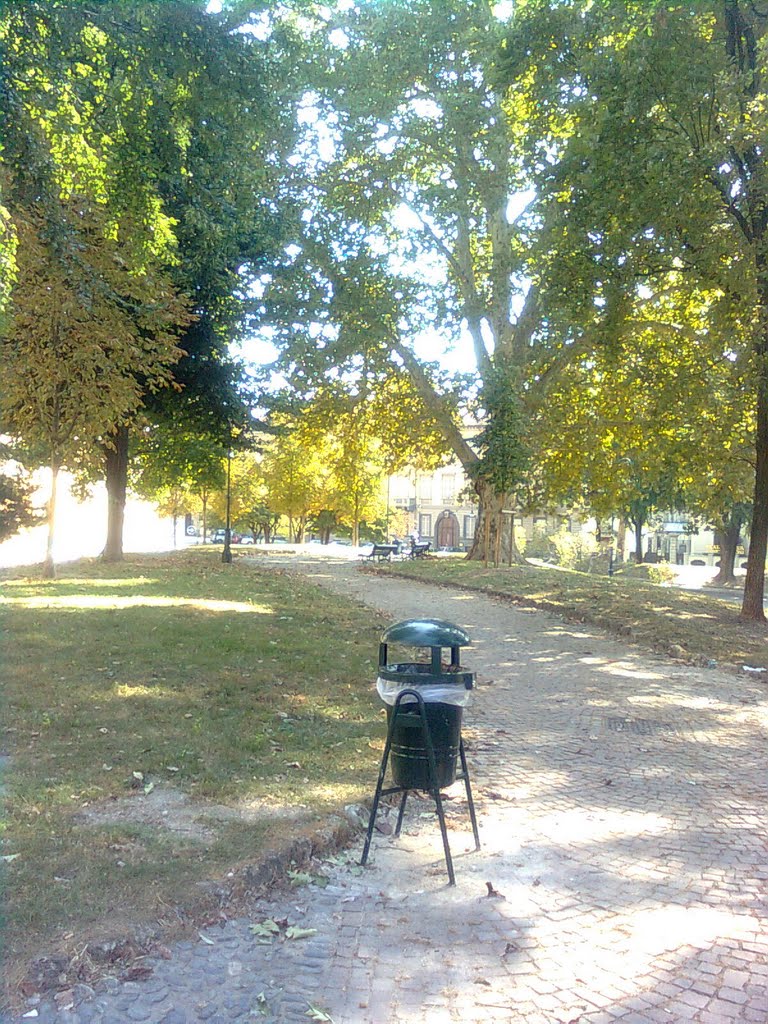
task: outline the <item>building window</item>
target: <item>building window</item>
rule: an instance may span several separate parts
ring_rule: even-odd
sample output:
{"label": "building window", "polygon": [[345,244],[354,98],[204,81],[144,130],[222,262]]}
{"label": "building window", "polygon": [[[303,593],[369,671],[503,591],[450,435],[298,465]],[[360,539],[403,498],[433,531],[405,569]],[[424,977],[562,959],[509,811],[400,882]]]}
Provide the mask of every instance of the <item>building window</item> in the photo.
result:
{"label": "building window", "polygon": [[441,498],[443,503],[453,502],[456,494],[456,473],[445,473],[441,479]]}
{"label": "building window", "polygon": [[422,501],[430,503],[432,502],[433,481],[431,475],[422,475],[418,481],[418,498]]}
{"label": "building window", "polygon": [[432,518],[431,514],[419,514],[419,535],[422,537],[431,537],[432,529]]}
{"label": "building window", "polygon": [[465,515],[463,518],[463,536],[465,540],[471,540],[475,537],[476,516],[470,515]]}

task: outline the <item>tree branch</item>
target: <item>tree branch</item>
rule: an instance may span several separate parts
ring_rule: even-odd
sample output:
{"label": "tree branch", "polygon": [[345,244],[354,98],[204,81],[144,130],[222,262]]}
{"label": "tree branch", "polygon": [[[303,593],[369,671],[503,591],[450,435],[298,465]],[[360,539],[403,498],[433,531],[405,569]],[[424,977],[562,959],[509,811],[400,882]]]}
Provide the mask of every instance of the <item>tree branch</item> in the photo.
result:
{"label": "tree branch", "polygon": [[707,177],[721,197],[725,209],[737,223],[747,241],[752,242],[754,239],[754,233],[747,219],[736,206],[723,185],[715,173],[711,173]]}
{"label": "tree branch", "polygon": [[416,389],[428,412],[437,423],[445,439],[459,459],[467,474],[471,475],[480,459],[463,436],[460,428],[443,398],[435,389],[423,367],[411,350],[398,339],[392,343],[392,350],[399,356],[411,378]]}

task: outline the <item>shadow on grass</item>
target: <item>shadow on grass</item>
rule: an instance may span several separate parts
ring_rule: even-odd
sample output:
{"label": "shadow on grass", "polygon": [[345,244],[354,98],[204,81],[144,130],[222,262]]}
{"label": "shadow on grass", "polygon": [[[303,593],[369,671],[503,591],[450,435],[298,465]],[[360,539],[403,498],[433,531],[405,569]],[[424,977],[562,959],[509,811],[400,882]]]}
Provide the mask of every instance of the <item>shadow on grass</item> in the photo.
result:
{"label": "shadow on grass", "polygon": [[[379,629],[369,612],[282,576],[243,566],[223,567],[211,559],[145,560],[114,566],[80,562],[55,581],[32,581],[17,574],[3,584],[0,602],[5,628],[14,641],[6,650],[2,749],[12,756],[6,773],[7,819],[1,854],[19,857],[8,864],[7,949],[39,951],[64,927],[87,929],[110,905],[143,914],[241,856],[258,861],[259,851],[291,831],[290,819],[313,821],[368,791],[378,755],[371,742],[380,729],[372,684]],[[142,801],[145,787],[172,787],[198,803],[203,816],[208,802],[261,807],[251,822],[226,822],[219,830],[229,841],[185,844],[184,838],[123,820],[94,829],[79,816],[86,810],[127,800]]]}

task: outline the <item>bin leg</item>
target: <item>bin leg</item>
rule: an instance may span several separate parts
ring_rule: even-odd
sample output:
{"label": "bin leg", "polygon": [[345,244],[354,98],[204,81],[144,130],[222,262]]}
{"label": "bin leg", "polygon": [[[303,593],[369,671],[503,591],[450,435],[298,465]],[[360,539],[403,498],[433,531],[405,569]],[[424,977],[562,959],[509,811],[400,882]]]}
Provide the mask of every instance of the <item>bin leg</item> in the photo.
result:
{"label": "bin leg", "polygon": [[418,694],[419,713],[421,718],[424,742],[426,750],[431,788],[431,793],[435,801],[440,827],[449,882],[451,886],[455,886],[455,877],[449,843],[443,805],[439,787],[436,760],[431,736],[427,720],[425,704],[422,697]]}
{"label": "bin leg", "polygon": [[377,784],[370,814],[366,838],[360,863],[364,866],[367,862],[375,824],[376,815],[382,791],[391,747],[392,737],[397,711],[397,706],[391,718],[384,751],[380,766]]}
{"label": "bin leg", "polygon": [[460,739],[460,744],[459,751],[467,797],[469,811],[475,843],[475,850],[479,851],[481,847],[480,843],[478,827],[473,799],[471,789],[469,775],[464,748],[463,739]]}
{"label": "bin leg", "polygon": [[[404,698],[408,696],[416,701],[421,722],[424,745],[426,749],[430,787],[429,791],[435,801],[440,826],[447,871],[450,885],[455,885],[455,876],[450,849],[443,805],[438,782],[438,775],[435,754],[426,714],[426,707],[422,696],[417,690],[402,690],[396,699],[391,717],[372,807],[369,819],[367,834],[360,863],[364,866],[367,862],[374,829],[377,810],[382,793],[395,724]],[[395,835],[399,835],[401,828],[408,792],[405,788],[401,803]],[[474,814],[474,806],[470,804],[476,840],[479,849],[479,842]],[[466,762],[462,755],[462,765],[466,770]],[[400,792],[398,787],[386,793]]]}
{"label": "bin leg", "polygon": [[400,836],[405,811],[406,803],[409,791],[406,789],[403,794],[399,810],[398,817],[394,834],[396,839]]}

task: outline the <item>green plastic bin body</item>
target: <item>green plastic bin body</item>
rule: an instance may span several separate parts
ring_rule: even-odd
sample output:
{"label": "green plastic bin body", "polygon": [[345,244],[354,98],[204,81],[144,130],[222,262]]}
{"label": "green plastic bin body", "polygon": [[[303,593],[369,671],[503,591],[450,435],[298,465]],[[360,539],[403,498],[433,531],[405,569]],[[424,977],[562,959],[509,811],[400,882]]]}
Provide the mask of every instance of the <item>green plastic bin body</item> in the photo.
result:
{"label": "green plastic bin body", "polygon": [[[388,695],[380,688],[379,693],[387,704],[388,726],[392,726],[390,754],[390,767],[395,784],[406,789],[430,791],[429,762],[418,701],[406,698],[400,703],[394,725],[392,719],[395,709],[394,698],[399,689],[414,689],[423,699],[427,727],[435,757],[437,789],[450,786],[456,779],[461,740],[462,711],[473,685],[474,673],[461,670],[459,648],[471,642],[464,630],[454,624],[439,619],[415,618],[396,623],[383,632],[379,651],[378,684],[395,683]],[[430,650],[429,661],[412,661],[388,664],[388,646],[393,643]],[[450,651],[450,662],[444,661],[443,652]]]}
{"label": "green plastic bin body", "polygon": [[[460,744],[463,706],[432,698],[436,684],[443,684],[439,691],[441,696],[448,690],[455,690],[457,695],[466,693],[463,683],[467,677],[466,673],[458,673],[435,675],[427,663],[402,663],[392,666],[380,667],[380,676],[421,693],[423,697],[427,728],[432,742],[435,759],[438,789],[447,787],[455,781]],[[391,750],[391,770],[395,784],[410,789],[430,791],[429,764],[422,719],[416,700],[404,700],[400,705],[392,733]],[[387,722],[391,724],[395,707],[387,704]]]}
{"label": "green plastic bin body", "polygon": [[[416,702],[400,705],[392,736],[391,751],[391,770],[395,784],[410,789],[430,791],[429,765],[420,712]],[[449,786],[455,781],[461,735],[462,707],[443,703],[425,703],[426,720],[434,751],[438,789]],[[389,705],[386,710],[389,724],[395,709]]]}

